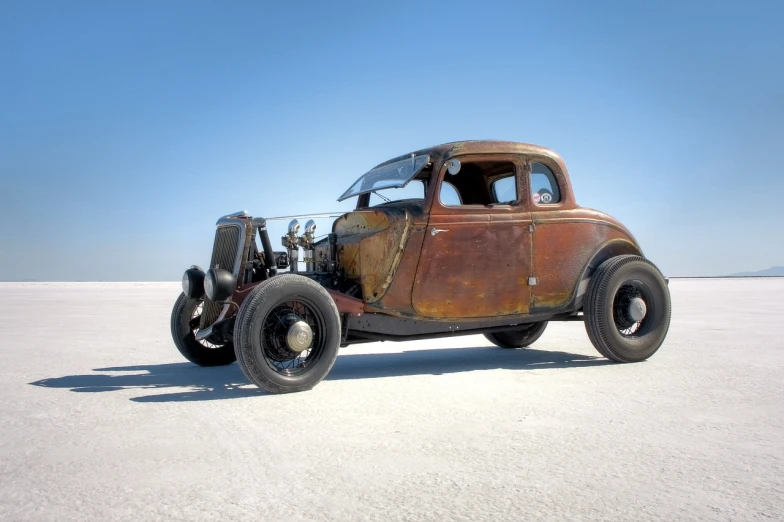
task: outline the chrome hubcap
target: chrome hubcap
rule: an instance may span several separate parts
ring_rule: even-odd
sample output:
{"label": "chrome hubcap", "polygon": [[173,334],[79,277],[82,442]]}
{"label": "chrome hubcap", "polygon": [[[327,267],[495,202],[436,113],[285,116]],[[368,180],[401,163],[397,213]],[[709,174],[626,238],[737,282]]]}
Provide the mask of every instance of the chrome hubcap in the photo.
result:
{"label": "chrome hubcap", "polygon": [[313,333],[311,328],[305,321],[299,320],[289,327],[286,337],[286,342],[289,349],[294,352],[299,353],[310,347],[313,339]]}
{"label": "chrome hubcap", "polygon": [[630,300],[628,311],[629,317],[635,322],[643,321],[642,320],[646,315],[647,311],[647,307],[644,300],[638,297],[636,297]]}

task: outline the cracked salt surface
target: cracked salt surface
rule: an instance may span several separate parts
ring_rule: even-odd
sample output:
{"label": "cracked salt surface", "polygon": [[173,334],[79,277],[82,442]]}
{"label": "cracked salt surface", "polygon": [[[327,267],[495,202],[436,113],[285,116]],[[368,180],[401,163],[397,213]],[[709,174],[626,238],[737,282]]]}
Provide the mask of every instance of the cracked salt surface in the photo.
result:
{"label": "cracked salt surface", "polygon": [[377,343],[344,348],[330,376],[310,392],[280,396],[267,395],[249,384],[237,367],[197,368],[179,357],[168,333],[169,312],[180,287],[173,283],[0,284],[0,519],[5,520],[347,520],[453,519],[562,520],[784,520],[784,283],[783,279],[673,280],[673,321],[665,346],[647,362],[631,365],[610,364],[598,356],[579,323],[553,323],[532,349],[509,351],[490,346],[481,335],[404,343]]}

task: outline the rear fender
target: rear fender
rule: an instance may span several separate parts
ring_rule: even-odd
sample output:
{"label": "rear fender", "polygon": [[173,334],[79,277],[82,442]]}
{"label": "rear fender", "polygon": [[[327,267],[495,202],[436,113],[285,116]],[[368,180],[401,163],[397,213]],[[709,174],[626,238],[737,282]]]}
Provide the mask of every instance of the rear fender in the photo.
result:
{"label": "rear fender", "polygon": [[581,310],[583,306],[583,299],[587,290],[592,275],[600,265],[610,258],[622,255],[631,255],[644,256],[641,250],[634,242],[624,239],[615,239],[602,244],[584,268],[573,299],[575,305],[573,310]]}

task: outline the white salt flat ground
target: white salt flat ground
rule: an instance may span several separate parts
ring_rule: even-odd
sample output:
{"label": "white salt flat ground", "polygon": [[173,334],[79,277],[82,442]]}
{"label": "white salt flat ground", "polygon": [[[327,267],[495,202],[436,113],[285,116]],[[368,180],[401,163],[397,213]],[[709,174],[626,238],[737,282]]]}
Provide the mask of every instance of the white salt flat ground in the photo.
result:
{"label": "white salt flat ground", "polygon": [[182,360],[169,339],[169,309],[179,291],[177,284],[0,284],[0,520],[396,520],[403,519],[524,520],[783,520],[784,504],[784,279],[672,280],[673,322],[664,347],[647,362],[631,365],[609,364],[592,349],[581,323],[553,324],[532,350],[507,351],[492,347],[480,336],[405,343],[381,343],[344,348],[330,376],[310,392],[281,396],[266,395],[248,384],[236,364],[223,368],[201,369]]}

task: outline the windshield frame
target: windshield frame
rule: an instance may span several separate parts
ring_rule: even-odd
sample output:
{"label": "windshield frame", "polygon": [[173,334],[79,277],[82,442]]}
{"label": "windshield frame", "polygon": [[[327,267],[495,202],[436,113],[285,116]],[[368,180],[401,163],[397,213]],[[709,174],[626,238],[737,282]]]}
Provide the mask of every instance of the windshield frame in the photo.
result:
{"label": "windshield frame", "polygon": [[[347,199],[376,191],[392,188],[403,188],[415,178],[430,162],[430,154],[425,154],[413,155],[394,162],[384,164],[372,169],[361,176],[336,200],[340,202]],[[382,184],[377,185],[378,181]]]}

